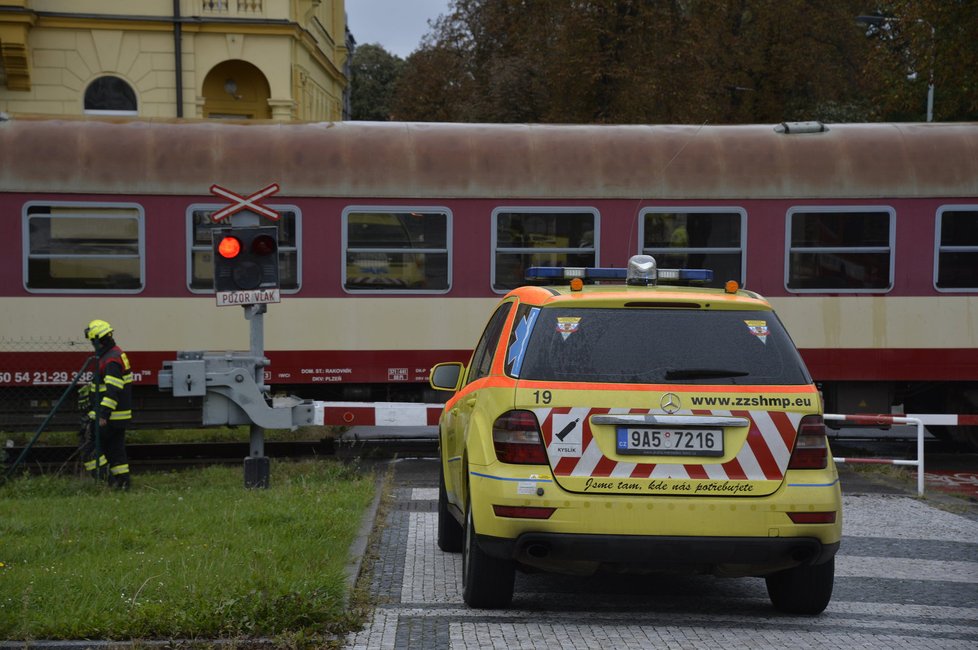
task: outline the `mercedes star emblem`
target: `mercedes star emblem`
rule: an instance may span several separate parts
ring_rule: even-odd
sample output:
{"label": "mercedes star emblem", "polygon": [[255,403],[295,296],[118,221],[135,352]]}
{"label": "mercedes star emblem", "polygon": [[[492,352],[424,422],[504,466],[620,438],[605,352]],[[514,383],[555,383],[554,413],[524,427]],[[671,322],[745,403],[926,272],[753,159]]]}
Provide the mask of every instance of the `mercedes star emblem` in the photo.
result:
{"label": "mercedes star emblem", "polygon": [[680,398],[675,393],[667,393],[660,399],[660,407],[668,414],[673,414],[680,410],[681,406]]}

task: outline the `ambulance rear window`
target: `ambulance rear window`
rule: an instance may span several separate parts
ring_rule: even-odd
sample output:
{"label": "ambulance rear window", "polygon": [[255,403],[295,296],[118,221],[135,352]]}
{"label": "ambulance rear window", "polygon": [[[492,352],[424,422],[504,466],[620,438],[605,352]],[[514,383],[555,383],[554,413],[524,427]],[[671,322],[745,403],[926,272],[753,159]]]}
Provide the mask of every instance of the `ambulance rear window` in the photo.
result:
{"label": "ambulance rear window", "polygon": [[774,313],[769,311],[716,311],[667,309],[584,309],[542,308],[531,335],[519,373],[519,378],[532,380],[611,383],[738,384],[803,385],[812,381],[797,350]]}

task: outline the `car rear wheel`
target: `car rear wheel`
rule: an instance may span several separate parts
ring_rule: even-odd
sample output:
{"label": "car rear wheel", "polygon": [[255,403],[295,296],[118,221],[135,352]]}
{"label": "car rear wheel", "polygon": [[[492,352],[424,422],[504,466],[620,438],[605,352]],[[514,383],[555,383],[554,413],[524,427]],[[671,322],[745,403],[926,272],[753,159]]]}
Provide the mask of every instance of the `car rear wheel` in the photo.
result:
{"label": "car rear wheel", "polygon": [[766,577],[766,582],[769,596],[774,607],[780,611],[793,614],[814,615],[821,613],[830,601],[834,583],[834,558],[822,564],[801,566],[775,573]]}
{"label": "car rear wheel", "polygon": [[486,554],[479,546],[475,538],[476,533],[473,522],[471,502],[467,502],[466,511],[466,523],[464,533],[463,558],[463,599],[468,606],[475,608],[493,609],[504,608],[510,605],[513,595],[515,576],[515,565],[513,561],[493,557]]}
{"label": "car rear wheel", "polygon": [[443,552],[457,553],[463,549],[463,530],[461,525],[448,510],[448,502],[443,469],[440,473],[438,508],[438,518],[437,541],[438,546]]}

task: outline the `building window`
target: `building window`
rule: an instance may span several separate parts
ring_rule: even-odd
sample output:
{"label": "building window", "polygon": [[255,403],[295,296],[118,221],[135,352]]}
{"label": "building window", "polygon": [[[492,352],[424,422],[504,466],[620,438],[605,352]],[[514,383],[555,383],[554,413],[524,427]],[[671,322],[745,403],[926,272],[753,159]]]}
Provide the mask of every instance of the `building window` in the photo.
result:
{"label": "building window", "polygon": [[745,285],[746,212],[739,208],[654,208],[643,210],[640,215],[639,231],[641,244],[641,253],[653,256],[659,268],[700,268],[714,270],[714,280],[709,286],[721,287],[729,280],[736,280],[741,286]]}
{"label": "building window", "polygon": [[344,290],[353,293],[366,292],[371,293],[386,292],[445,293],[451,288],[451,255],[448,243],[451,239],[451,213],[445,208],[425,208],[351,207],[343,212],[343,246],[345,257],[342,273]]}
{"label": "building window", "polygon": [[[225,206],[203,205],[193,205],[188,210],[188,229],[191,254],[188,258],[188,277],[190,290],[197,293],[213,293],[213,274],[214,270],[212,232],[214,228],[230,226],[227,222],[215,223],[211,220],[211,215]],[[301,213],[295,206],[267,206],[281,214],[277,222],[263,220],[260,225],[267,226],[278,225],[279,267],[280,291],[295,293],[301,287],[299,242],[301,235]]]}
{"label": "building window", "polygon": [[537,266],[557,266],[590,267],[597,266],[598,234],[598,213],[595,209],[551,208],[500,208],[493,212],[493,250],[492,287],[494,291],[502,293],[524,284],[526,269]]}
{"label": "building window", "polygon": [[86,89],[84,97],[84,110],[85,114],[137,115],[137,104],[135,92],[127,82],[115,76],[103,76],[92,81]]}
{"label": "building window", "polygon": [[787,216],[786,288],[794,292],[871,292],[888,291],[892,286],[895,212],[890,207],[799,207],[790,209]]}
{"label": "building window", "polygon": [[978,206],[951,206],[941,208],[937,213],[936,229],[937,253],[935,261],[935,286],[939,291],[978,291]]}
{"label": "building window", "polygon": [[143,210],[139,205],[130,204],[29,203],[24,208],[24,287],[30,292],[70,292],[137,293],[143,289],[145,275]]}

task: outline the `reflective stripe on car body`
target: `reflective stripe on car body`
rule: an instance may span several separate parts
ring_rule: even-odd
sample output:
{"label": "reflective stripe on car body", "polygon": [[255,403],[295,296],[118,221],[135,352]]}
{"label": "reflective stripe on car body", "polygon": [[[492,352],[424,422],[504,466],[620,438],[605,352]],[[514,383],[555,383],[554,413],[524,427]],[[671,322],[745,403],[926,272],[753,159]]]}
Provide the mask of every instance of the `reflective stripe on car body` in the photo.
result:
{"label": "reflective stripe on car body", "polygon": [[[604,492],[612,493],[640,491],[647,494],[680,493],[703,495],[722,493],[745,495],[767,495],[778,489],[784,479],[799,423],[806,413],[778,411],[681,410],[676,414],[745,418],[749,425],[725,428],[726,452],[721,459],[687,456],[646,455],[624,458],[614,452],[615,425],[595,425],[594,416],[622,414],[663,414],[655,409],[625,408],[555,407],[532,409],[540,424],[553,474],[562,487],[571,491]],[[557,430],[574,421],[579,421],[579,436],[557,439]],[[588,479],[629,479],[628,483],[601,480],[588,482]]]}

